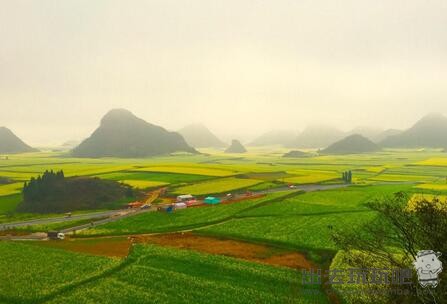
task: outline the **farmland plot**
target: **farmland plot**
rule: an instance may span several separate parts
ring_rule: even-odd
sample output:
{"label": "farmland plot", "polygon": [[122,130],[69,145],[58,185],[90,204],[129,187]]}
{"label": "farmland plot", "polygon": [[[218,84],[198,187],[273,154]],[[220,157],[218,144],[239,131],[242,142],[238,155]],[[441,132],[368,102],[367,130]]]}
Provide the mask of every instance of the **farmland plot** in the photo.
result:
{"label": "farmland plot", "polygon": [[188,166],[190,167],[180,166],[171,165],[169,166],[159,166],[145,167],[134,169],[136,171],[159,172],[177,173],[186,174],[190,174],[210,176],[222,177],[236,174],[236,172],[229,170],[214,168],[195,166]]}
{"label": "farmland plot", "polygon": [[197,182],[212,178],[209,176],[189,174],[174,173],[158,172],[139,172],[131,171],[129,172],[125,171],[123,172],[119,172],[97,175],[101,178],[110,179],[118,181],[125,180],[137,180],[158,182],[168,184],[175,184],[186,183]]}
{"label": "farmland plot", "polygon": [[13,194],[20,193],[23,187],[23,183],[19,182],[21,183],[14,183],[2,185],[0,185],[0,196],[4,196]]}
{"label": "farmland plot", "polygon": [[[1,214],[14,211],[17,206],[21,201],[22,199],[22,195],[18,193],[16,194],[8,195],[4,196],[0,196],[0,214]],[[1,221],[1,216],[0,218],[0,223]]]}
{"label": "farmland plot", "polygon": [[0,244],[0,272],[2,275],[0,286],[0,302],[19,303],[36,303],[38,300],[57,292],[66,287],[93,276],[99,275],[108,269],[118,265],[118,261],[114,259],[95,257],[63,251],[62,250],[46,248],[38,248],[32,245],[2,241]]}
{"label": "farmland plot", "polygon": [[182,187],[175,189],[175,194],[191,194],[196,195],[217,194],[231,191],[235,190],[249,187],[263,182],[262,180],[248,179],[231,177],[227,178],[216,179],[195,184]]}
{"label": "farmland plot", "polygon": [[86,230],[80,233],[83,235],[115,235],[130,234],[173,231],[183,229],[194,228],[222,221],[231,217],[243,210],[271,201],[280,200],[281,198],[291,194],[290,192],[271,193],[264,197],[242,201],[226,205],[208,206],[197,208],[189,208],[177,211],[171,214],[160,212],[150,212],[127,218],[122,219],[118,221],[100,226],[94,229]]}
{"label": "farmland plot", "polygon": [[[300,294],[301,288],[301,273],[295,270],[247,262],[227,257],[205,254],[187,250],[180,250],[165,248],[153,245],[136,245],[129,258],[129,265],[110,276],[83,286],[55,298],[49,303],[94,303],[99,302],[118,303],[218,303],[309,303],[310,299]],[[320,303],[328,303],[323,293],[316,300]]]}
{"label": "farmland plot", "polygon": [[411,189],[411,185],[387,185],[385,186],[359,186],[341,189],[313,192],[295,196],[263,206],[245,211],[238,214],[230,221],[201,230],[201,232],[213,235],[266,242],[279,243],[299,249],[336,249],[330,239],[332,229],[355,229],[355,225],[362,225],[375,217],[375,213],[370,210],[363,204],[373,199],[392,194],[398,191]]}
{"label": "farmland plot", "polygon": [[231,220],[224,223],[203,229],[201,232],[212,235],[281,245],[300,250],[337,250],[331,239],[331,231],[330,226],[334,229],[354,229],[356,225],[361,225],[371,220],[375,217],[375,213],[371,211],[365,210],[339,213],[332,213],[296,216],[275,216],[243,217]]}

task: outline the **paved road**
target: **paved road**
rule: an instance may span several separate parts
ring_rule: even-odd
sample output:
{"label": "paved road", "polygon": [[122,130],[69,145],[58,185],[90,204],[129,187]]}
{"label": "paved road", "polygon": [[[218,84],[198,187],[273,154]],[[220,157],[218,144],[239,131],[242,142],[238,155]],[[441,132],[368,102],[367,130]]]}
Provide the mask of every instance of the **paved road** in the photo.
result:
{"label": "paved road", "polygon": [[100,212],[86,213],[73,215],[69,217],[65,216],[61,217],[45,218],[32,219],[24,221],[5,223],[0,224],[0,231],[3,230],[34,225],[38,225],[42,224],[43,225],[55,223],[74,221],[90,219],[95,219],[100,218],[109,217],[128,211],[126,210],[112,210],[108,211]]}
{"label": "paved road", "polygon": [[[111,222],[116,221],[122,218],[132,216],[143,213],[150,212],[154,212],[158,210],[157,207],[168,206],[166,205],[160,205],[154,206],[148,209],[140,210],[133,210],[125,214],[114,216],[104,219],[97,221],[92,221],[92,223],[82,225],[65,229],[60,232],[67,233],[95,227],[96,226]],[[296,187],[297,188],[283,187],[277,188],[254,192],[251,192],[255,195],[272,193],[290,191],[301,190],[307,192],[319,191],[332,189],[343,188],[349,186],[348,184],[319,185],[317,184],[315,185],[304,185]],[[233,199],[248,198],[245,194],[237,194],[233,196]]]}
{"label": "paved road", "polygon": [[334,184],[322,185],[314,184],[311,184],[307,185],[303,185],[297,186],[294,188],[285,187],[269,189],[258,192],[255,193],[258,194],[265,194],[279,192],[295,190],[301,190],[307,192],[321,191],[326,190],[342,188],[350,186],[350,184]]}
{"label": "paved road", "polygon": [[[103,222],[101,221],[94,221],[100,218],[107,218],[105,222],[110,219],[115,220],[125,216],[134,215],[138,213],[144,212],[148,210],[140,210],[121,209],[117,210],[111,210],[99,212],[86,213],[68,216],[48,218],[44,218],[32,219],[23,221],[13,222],[0,224],[0,231],[4,230],[11,229],[33,225],[44,225],[56,223],[75,221],[83,220],[87,220],[91,219],[93,223],[94,222]],[[145,203],[150,204],[158,198],[160,194],[161,189],[149,192]]]}

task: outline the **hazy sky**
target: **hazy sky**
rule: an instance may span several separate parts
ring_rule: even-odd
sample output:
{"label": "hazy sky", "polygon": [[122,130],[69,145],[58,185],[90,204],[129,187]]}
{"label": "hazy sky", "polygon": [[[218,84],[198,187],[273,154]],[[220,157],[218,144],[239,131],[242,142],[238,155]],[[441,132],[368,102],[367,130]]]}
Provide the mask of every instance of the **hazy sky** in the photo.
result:
{"label": "hazy sky", "polygon": [[0,124],[10,128],[30,144],[57,143],[88,136],[97,126],[101,117],[112,108],[126,108],[148,121],[175,130],[189,123],[202,122],[217,134],[226,138],[238,133],[242,139],[272,129],[303,129],[307,123],[324,122],[346,129],[359,125],[404,128],[428,112],[447,112],[447,0],[282,0],[260,1],[228,0],[149,0],[145,1],[81,0],[0,0]]}

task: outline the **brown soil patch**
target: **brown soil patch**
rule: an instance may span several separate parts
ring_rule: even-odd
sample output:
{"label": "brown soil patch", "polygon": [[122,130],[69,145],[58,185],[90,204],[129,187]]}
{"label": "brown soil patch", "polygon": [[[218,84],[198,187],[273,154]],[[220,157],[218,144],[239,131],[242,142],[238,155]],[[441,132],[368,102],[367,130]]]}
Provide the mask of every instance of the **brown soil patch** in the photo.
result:
{"label": "brown soil patch", "polygon": [[126,257],[129,253],[130,248],[132,243],[130,238],[124,237],[115,237],[111,238],[71,239],[38,242],[37,244],[41,246],[51,247],[56,248],[77,252],[100,256],[115,257],[121,258]]}
{"label": "brown soil patch", "polygon": [[10,230],[4,230],[0,231],[0,236],[23,236],[28,235],[31,233],[26,231],[20,230],[14,230],[8,229]]}
{"label": "brown soil patch", "polygon": [[159,245],[185,249],[195,250],[212,254],[218,254],[246,260],[280,266],[290,267],[296,269],[307,269],[316,268],[308,261],[304,255],[296,252],[287,251],[263,245],[255,244],[239,241],[227,239],[221,239],[195,235],[191,233],[170,233],[172,234],[148,235],[141,235],[131,237],[135,242],[146,243],[151,243]]}

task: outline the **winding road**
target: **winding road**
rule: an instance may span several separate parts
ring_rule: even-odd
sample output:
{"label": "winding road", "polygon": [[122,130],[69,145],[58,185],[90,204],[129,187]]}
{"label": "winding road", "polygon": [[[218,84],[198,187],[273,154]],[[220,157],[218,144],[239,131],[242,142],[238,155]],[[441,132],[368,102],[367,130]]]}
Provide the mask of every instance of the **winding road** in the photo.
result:
{"label": "winding road", "polygon": [[[74,221],[85,220],[91,220],[91,223],[81,225],[64,229],[60,232],[66,233],[89,228],[118,220],[125,217],[132,216],[147,212],[153,212],[157,211],[157,208],[153,207],[146,209],[125,209],[79,214],[69,216],[46,218],[32,219],[24,221],[13,222],[0,224],[0,230],[6,230],[34,225],[44,225]],[[343,188],[349,186],[348,184],[335,184],[323,185],[313,184],[311,185],[303,185],[292,188],[288,187],[273,188],[261,191],[253,192],[255,195],[279,192],[302,190],[302,191],[309,192]],[[241,198],[246,197],[246,194],[237,194],[232,198]],[[152,196],[152,201],[158,198],[158,194],[156,197]],[[164,205],[156,205],[160,207]]]}

